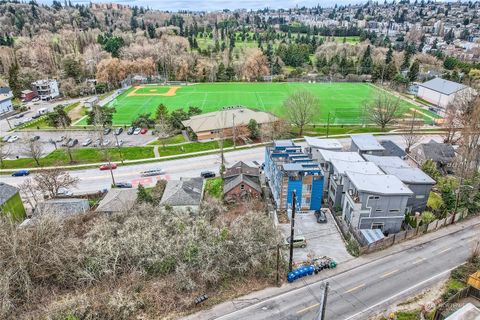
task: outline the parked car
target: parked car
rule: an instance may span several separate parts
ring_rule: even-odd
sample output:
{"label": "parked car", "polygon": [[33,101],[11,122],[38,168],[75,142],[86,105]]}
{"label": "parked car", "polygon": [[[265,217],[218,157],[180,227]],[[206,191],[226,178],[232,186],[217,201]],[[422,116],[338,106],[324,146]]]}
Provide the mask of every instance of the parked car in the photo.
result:
{"label": "parked car", "polygon": [[118,188],[132,188],[132,184],[131,183],[123,182],[119,182],[115,184],[115,187]]}
{"label": "parked car", "polygon": [[124,144],[124,141],[122,140],[118,140],[120,141],[115,142],[115,146],[120,147]]}
{"label": "parked car", "polygon": [[66,145],[70,148],[71,148],[77,145],[78,143],[78,139],[70,139],[69,143]]}
{"label": "parked car", "polygon": [[27,170],[18,170],[20,171],[16,171],[12,173],[13,178],[14,177],[23,176],[27,176],[31,173]]}
{"label": "parked car", "polygon": [[32,116],[32,119],[36,119],[40,117],[42,115],[38,114],[36,114]]}
{"label": "parked car", "polygon": [[325,212],[322,210],[316,210],[315,213],[317,223],[327,223],[327,218]]}
{"label": "parked car", "polygon": [[99,169],[102,170],[108,170],[112,169],[112,170],[117,168],[117,164],[113,163],[107,164],[109,163],[101,165]]}
{"label": "parked car", "polygon": [[89,145],[93,142],[91,138],[89,138],[85,140],[82,145],[85,147]]}
{"label": "parked car", "polygon": [[140,133],[142,129],[140,128],[135,128],[134,132],[132,133],[135,135],[141,134]]}
{"label": "parked car", "polygon": [[127,134],[130,135],[132,135],[134,133],[135,129],[134,127],[129,127],[127,130]]}
{"label": "parked car", "polygon": [[14,135],[10,137],[7,142],[12,143],[20,139],[19,138],[17,135]]}
{"label": "parked car", "polygon": [[202,171],[200,175],[201,175],[202,178],[211,178],[216,176],[216,174],[214,172],[210,171]]}
{"label": "parked car", "polygon": [[65,140],[66,137],[64,136],[63,136],[59,137],[59,138],[54,141],[56,142],[63,142],[61,141]]}
{"label": "parked car", "polygon": [[[299,235],[295,235],[294,238],[293,243],[293,247],[296,248],[304,248],[307,246],[307,242],[304,236]],[[290,245],[290,237],[289,235],[286,239],[285,237],[285,244],[284,242],[285,247],[289,247]]]}
{"label": "parked car", "polygon": [[104,135],[107,135],[111,132],[111,128],[105,128],[104,131]]}
{"label": "parked car", "polygon": [[142,134],[143,134],[147,133],[148,129],[146,128],[142,128],[140,132]]}
{"label": "parked car", "polygon": [[110,140],[107,139],[102,142],[102,146],[108,146],[110,144]]}
{"label": "parked car", "polygon": [[101,145],[101,139],[97,138],[99,139],[96,139],[93,145],[93,147],[97,147]]}
{"label": "parked car", "polygon": [[119,127],[121,128],[117,128],[114,132],[115,135],[119,135],[123,132],[123,128]]}
{"label": "parked car", "polygon": [[156,168],[158,169],[153,169],[144,171],[140,173],[142,177],[143,176],[154,176],[164,174],[164,170],[160,168]]}
{"label": "parked car", "polygon": [[24,117],[24,114],[22,113],[15,116],[16,119],[20,119],[20,118]]}
{"label": "parked car", "polygon": [[36,102],[40,101],[40,98],[38,97],[36,97],[32,99],[31,102]]}
{"label": "parked car", "polygon": [[69,197],[73,196],[73,192],[71,190],[64,188],[60,188],[57,193],[57,196],[65,196]]}
{"label": "parked car", "polygon": [[17,121],[19,122],[15,122],[14,125],[16,127],[23,125],[24,122],[22,121]]}
{"label": "parked car", "polygon": [[32,137],[31,136],[30,141],[34,142],[32,141],[36,141],[40,139],[40,136],[36,135]]}
{"label": "parked car", "polygon": [[9,134],[8,136],[4,136],[2,139],[3,142],[8,142],[8,141],[11,137]]}

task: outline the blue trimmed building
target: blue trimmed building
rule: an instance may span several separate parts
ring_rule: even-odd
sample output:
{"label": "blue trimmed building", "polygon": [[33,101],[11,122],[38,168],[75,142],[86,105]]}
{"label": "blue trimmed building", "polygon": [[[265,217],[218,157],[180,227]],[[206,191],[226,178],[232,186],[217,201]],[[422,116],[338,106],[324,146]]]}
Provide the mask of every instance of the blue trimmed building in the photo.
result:
{"label": "blue trimmed building", "polygon": [[273,142],[273,146],[267,146],[265,153],[265,163],[264,172],[269,185],[278,210],[286,210],[292,207],[292,193],[295,189],[297,196],[297,209],[301,211],[318,210],[321,208],[323,192],[324,176],[319,164],[311,159],[311,157],[303,152],[301,147],[296,145],[290,140],[277,140]]}

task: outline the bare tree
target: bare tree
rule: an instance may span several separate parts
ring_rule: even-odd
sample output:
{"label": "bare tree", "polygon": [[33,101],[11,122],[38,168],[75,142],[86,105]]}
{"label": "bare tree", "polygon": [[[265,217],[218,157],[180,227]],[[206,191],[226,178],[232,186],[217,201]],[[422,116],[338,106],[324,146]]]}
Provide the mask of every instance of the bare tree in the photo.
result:
{"label": "bare tree", "polygon": [[5,142],[1,140],[0,141],[0,167],[3,167],[3,161],[10,156],[11,152],[10,146]]}
{"label": "bare tree", "polygon": [[158,119],[155,128],[157,135],[158,138],[162,143],[163,148],[165,148],[166,138],[170,137],[171,135],[175,133],[175,130],[168,119],[162,117]]}
{"label": "bare tree", "polygon": [[33,180],[32,178],[26,178],[19,186],[20,191],[22,194],[24,199],[27,201],[31,208],[35,208],[37,202],[43,198],[43,196],[42,192],[38,189],[36,184]]}
{"label": "bare tree", "polygon": [[303,136],[304,127],[312,122],[313,116],[319,113],[319,100],[308,91],[298,91],[289,96],[284,102],[283,105],[284,110],[290,122],[299,128],[299,136]]}
{"label": "bare tree", "polygon": [[465,90],[455,95],[455,99],[450,103],[446,106],[444,120],[443,124],[444,132],[443,137],[445,143],[454,144],[458,142],[461,137],[460,132],[462,127],[464,127],[469,121],[468,116],[469,110],[473,104],[473,97],[470,91]]}
{"label": "bare tree", "polygon": [[34,184],[37,190],[38,190],[48,197],[53,198],[57,196],[60,189],[65,188],[67,189],[76,186],[79,180],[78,178],[72,176],[66,171],[60,168],[56,168],[52,169],[45,169],[39,170],[36,174],[33,179]]}
{"label": "bare tree", "polygon": [[37,166],[41,166],[39,161],[43,153],[43,146],[41,142],[33,137],[30,138],[27,138],[27,139],[24,146],[26,155],[31,158],[35,161]]}
{"label": "bare tree", "polygon": [[406,153],[410,153],[411,148],[421,141],[423,139],[423,135],[422,135],[418,133],[418,129],[420,129],[420,125],[418,121],[416,119],[416,115],[418,111],[414,110],[412,110],[413,114],[413,116],[409,123],[408,128],[404,128],[407,130],[402,134],[402,137],[405,143],[406,147],[405,149]]}
{"label": "bare tree", "polygon": [[366,108],[365,108],[368,119],[375,124],[381,127],[382,131],[388,126],[396,122],[400,115],[400,97],[393,97],[389,95],[385,94],[380,94],[370,103],[366,105]]}
{"label": "bare tree", "polygon": [[480,165],[480,98],[477,98],[465,112],[462,117],[465,121],[460,132],[459,145],[455,162],[456,170],[461,179],[467,178],[473,176],[477,172]]}

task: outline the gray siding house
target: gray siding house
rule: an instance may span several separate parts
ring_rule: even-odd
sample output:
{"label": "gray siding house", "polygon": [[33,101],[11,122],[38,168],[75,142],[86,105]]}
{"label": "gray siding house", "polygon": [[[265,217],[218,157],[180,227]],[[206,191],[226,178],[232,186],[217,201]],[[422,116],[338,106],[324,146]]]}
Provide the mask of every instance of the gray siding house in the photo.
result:
{"label": "gray siding house", "polygon": [[331,164],[333,169],[333,173],[330,180],[328,191],[328,205],[333,209],[338,208],[342,208],[344,201],[345,195],[344,184],[348,184],[348,178],[346,174],[347,171],[366,174],[384,174],[382,170],[378,166],[371,162],[354,162],[346,161],[342,160],[332,159]]}
{"label": "gray siding house", "polygon": [[393,175],[400,179],[413,193],[412,197],[410,197],[407,203],[407,208],[408,212],[424,212],[427,205],[428,198],[431,190],[436,181],[426,174],[419,168],[407,168],[403,167],[399,168],[395,167],[383,166],[380,168],[387,174]]}
{"label": "gray siding house", "polygon": [[358,230],[367,229],[381,229],[384,234],[396,233],[400,231],[406,213],[408,198],[414,194],[407,186],[396,177],[392,175],[377,175],[357,173],[347,171],[347,175],[349,183],[345,187],[346,191],[343,209],[343,219],[349,225]]}
{"label": "gray siding house", "polygon": [[385,151],[385,149],[372,134],[359,134],[357,135],[351,135],[352,142],[351,143],[350,151],[354,152],[358,152],[360,154],[383,155]]}

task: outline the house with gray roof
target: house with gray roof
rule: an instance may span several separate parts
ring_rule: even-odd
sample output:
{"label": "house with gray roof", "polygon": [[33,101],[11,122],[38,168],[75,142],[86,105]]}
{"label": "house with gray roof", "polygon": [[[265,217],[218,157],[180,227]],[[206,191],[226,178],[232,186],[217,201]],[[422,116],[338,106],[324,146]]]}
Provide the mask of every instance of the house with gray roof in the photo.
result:
{"label": "house with gray roof", "polygon": [[231,167],[227,168],[223,176],[224,180],[223,188],[224,198],[226,201],[233,202],[235,201],[255,198],[259,198],[261,195],[260,172],[258,167],[252,167],[241,161]]}
{"label": "house with gray roof", "polygon": [[407,162],[396,156],[382,156],[364,155],[365,160],[375,163],[376,165],[380,167],[384,166],[399,167],[411,167]]}
{"label": "house with gray roof", "polygon": [[423,212],[426,208],[429,195],[432,188],[435,185],[436,181],[434,180],[420,169],[411,167],[403,167],[381,166],[381,169],[387,174],[393,175],[400,179],[413,193],[412,197],[409,198],[407,204],[407,212]]}
{"label": "house with gray roof", "polygon": [[456,96],[464,94],[469,94],[470,88],[462,84],[440,78],[436,78],[419,84],[418,92],[417,96],[422,99],[442,108],[446,108],[455,98]]}
{"label": "house with gray roof", "polygon": [[412,149],[411,155],[417,162],[421,164],[428,160],[432,160],[436,164],[438,169],[443,172],[447,172],[451,171],[453,162],[456,155],[455,150],[452,145],[443,143],[439,143],[433,140],[429,142],[420,144]]}
{"label": "house with gray roof", "polygon": [[390,140],[381,140],[379,143],[383,146],[385,150],[383,154],[383,156],[394,156],[398,157],[402,159],[405,159],[407,155],[404,149],[397,145],[397,144]]}
{"label": "house with gray roof", "polygon": [[342,151],[343,147],[343,146],[338,139],[334,139],[330,138],[323,139],[315,137],[304,136],[304,138],[308,146],[307,148],[307,152],[311,154],[319,153],[318,152],[319,149],[325,150],[336,151]]}
{"label": "house with gray roof", "polygon": [[383,155],[385,149],[372,134],[357,134],[355,135],[351,135],[351,140],[352,140],[351,144],[350,151],[354,152],[358,152],[360,154]]}
{"label": "house with gray roof", "polygon": [[98,206],[95,211],[97,212],[109,214],[127,212],[132,209],[136,202],[137,196],[137,189],[126,189],[114,188],[109,190],[102,200],[100,201]]}
{"label": "house with gray roof", "polygon": [[328,191],[327,190],[328,198],[328,205],[332,208],[342,208],[343,203],[345,196],[344,184],[348,184],[348,178],[346,174],[347,171],[368,174],[378,174],[383,175],[383,172],[378,166],[371,162],[353,162],[335,159],[332,159],[331,165],[333,169],[333,173],[330,177]]}
{"label": "house with gray roof", "polygon": [[343,219],[349,225],[358,230],[365,229],[380,229],[385,234],[396,233],[400,231],[407,211],[407,201],[414,193],[399,179],[395,175],[381,174],[366,174],[347,171],[348,185],[344,184],[345,194],[345,198],[343,206]]}
{"label": "house with gray roof", "polygon": [[89,203],[87,199],[67,198],[60,198],[56,199],[51,199],[38,203],[34,211],[36,217],[47,214],[53,215],[61,217],[66,217],[87,212],[90,208]]}
{"label": "house with gray roof", "polygon": [[191,179],[170,180],[168,181],[161,199],[160,204],[162,206],[168,206],[176,210],[197,212],[200,210],[200,206],[203,196],[203,178],[189,178]]}
{"label": "house with gray roof", "polygon": [[26,212],[21,198],[19,194],[19,189],[11,185],[7,184],[3,182],[0,182],[0,213],[7,215],[16,221],[23,221],[26,217]]}

